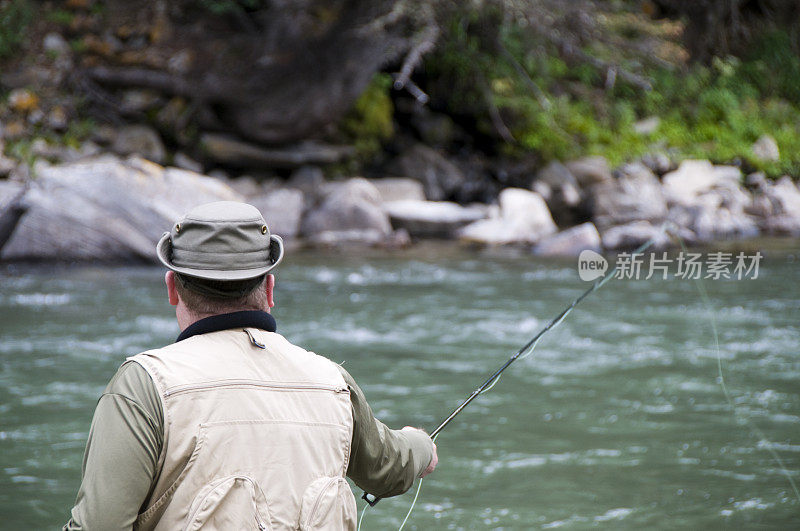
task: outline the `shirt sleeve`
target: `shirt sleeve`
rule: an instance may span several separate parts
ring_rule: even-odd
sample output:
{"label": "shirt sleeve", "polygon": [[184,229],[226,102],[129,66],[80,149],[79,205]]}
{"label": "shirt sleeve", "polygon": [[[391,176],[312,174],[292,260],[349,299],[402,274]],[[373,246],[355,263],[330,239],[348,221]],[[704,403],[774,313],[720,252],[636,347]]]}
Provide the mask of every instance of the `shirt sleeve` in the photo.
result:
{"label": "shirt sleeve", "polygon": [[143,504],[150,494],[157,472],[157,463],[163,444],[163,410],[158,392],[149,374],[136,362],[126,362],[119,369],[106,388],[97,405],[92,422],[83,460],[81,485],[68,523],[63,527],[63,531],[82,530],[130,530]]}
{"label": "shirt sleeve", "polygon": [[350,459],[347,474],[359,488],[377,497],[389,497],[404,493],[412,486],[414,481],[429,465],[433,454],[433,444],[429,436],[421,430],[392,430],[376,419],[361,390],[347,371],[340,366],[341,372],[350,391],[354,422]]}

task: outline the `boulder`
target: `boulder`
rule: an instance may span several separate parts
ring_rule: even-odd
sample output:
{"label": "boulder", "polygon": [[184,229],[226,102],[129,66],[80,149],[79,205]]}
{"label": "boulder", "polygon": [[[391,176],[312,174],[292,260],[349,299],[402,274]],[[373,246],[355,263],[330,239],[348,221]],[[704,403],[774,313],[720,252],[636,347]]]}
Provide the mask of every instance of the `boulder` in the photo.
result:
{"label": "boulder", "polygon": [[409,178],[383,178],[370,180],[370,181],[379,191],[381,198],[383,202],[406,200],[414,200],[421,201],[425,200],[424,187],[419,181]]}
{"label": "boulder", "polygon": [[755,157],[764,161],[780,161],[780,154],[779,147],[775,139],[769,135],[762,135],[753,145],[751,149]]}
{"label": "boulder", "polygon": [[109,154],[66,164],[52,165],[42,162],[37,163],[35,170],[37,178],[24,199],[29,207],[0,255],[3,260],[76,261],[116,263],[139,261],[155,262],[155,243],[177,218],[199,203],[223,200],[243,200],[240,196],[215,179],[176,168],[166,168],[137,157],[124,160]]}
{"label": "boulder", "polygon": [[657,130],[661,123],[660,117],[655,116],[651,116],[635,122],[633,125],[633,128],[636,133],[642,136],[648,136],[652,134]]}
{"label": "boulder", "polygon": [[761,181],[756,191],[753,203],[748,211],[756,217],[757,222],[764,232],[775,234],[800,235],[800,187],[791,180],[788,176],[784,176],[773,184],[765,180]]}
{"label": "boulder", "polygon": [[277,234],[286,239],[293,239],[299,235],[301,219],[304,209],[304,194],[300,190],[288,188],[280,188],[261,195],[249,198],[248,202],[260,210],[264,217],[271,232]]}
{"label": "boulder", "polygon": [[601,156],[591,156],[575,160],[566,163],[566,168],[574,177],[579,187],[584,188],[596,184],[611,181],[613,177],[607,160]]}
{"label": "boulder", "polygon": [[596,225],[601,229],[640,220],[661,222],[667,215],[667,204],[660,184],[656,176],[647,167],[640,163],[631,163],[620,168],[618,178],[597,184],[587,189],[587,204]]}
{"label": "boulder", "polygon": [[534,180],[531,184],[531,189],[545,200],[548,208],[556,222],[562,226],[573,225],[579,214],[579,207],[581,203],[581,196],[576,179],[569,169],[558,161],[554,161],[538,172]]}
{"label": "boulder", "polygon": [[220,163],[239,167],[274,168],[298,168],[305,165],[318,164],[328,164],[338,162],[354,154],[354,149],[350,146],[340,146],[330,145],[315,141],[307,141],[281,147],[267,147],[257,144],[250,143],[231,136],[213,133],[204,133],[200,140],[200,145],[207,156],[212,160]]}
{"label": "boulder", "polygon": [[440,201],[401,200],[384,203],[383,207],[391,219],[392,225],[395,229],[405,229],[411,237],[426,238],[448,238],[453,236],[458,229],[485,217],[485,213],[482,209],[474,207],[464,207],[452,202]]}
{"label": "boulder", "polygon": [[426,199],[437,201],[454,197],[465,181],[465,177],[459,168],[435,150],[421,144],[415,144],[399,156],[392,165],[392,169],[397,175],[409,177],[419,181],[424,185]]}
{"label": "boulder", "polygon": [[739,168],[731,166],[714,166],[708,161],[691,161],[685,161],[674,171],[664,175],[664,189],[670,206],[668,219],[678,226],[692,232],[696,242],[707,242],[723,239],[749,237],[756,236],[760,232],[755,218],[748,213],[752,206],[752,196],[739,184],[743,177]]}
{"label": "boulder", "polygon": [[166,155],[166,150],[160,137],[156,131],[149,127],[141,125],[132,125],[121,128],[118,132],[112,145],[112,150],[121,155],[137,155],[149,160],[160,164],[164,162]]}
{"label": "boulder", "polygon": [[685,160],[679,166],[677,170],[667,173],[662,177],[664,193],[670,205],[676,204],[689,205],[693,204],[699,195],[717,186],[725,186],[732,183],[737,184],[741,181],[742,174],[738,168],[731,166],[715,166],[705,160]]}
{"label": "boulder", "polygon": [[544,200],[538,193],[518,188],[507,188],[501,192],[498,199],[499,203],[499,212],[494,216],[484,220],[477,221],[458,231],[458,236],[462,241],[493,245],[516,244],[530,244],[535,243],[545,236],[555,233],[557,229],[555,224]]}
{"label": "boulder", "polygon": [[578,256],[582,251],[587,249],[599,252],[601,249],[601,238],[595,226],[590,222],[586,222],[543,239],[533,249],[534,254],[546,256]]}
{"label": "boulder", "polygon": [[664,231],[647,221],[639,220],[608,228],[602,232],[601,239],[603,247],[608,250],[633,250],[652,239],[655,239],[653,248],[662,248],[668,246],[670,241],[668,236]]}
{"label": "boulder", "polygon": [[[338,236],[352,235],[358,240],[359,234],[369,242],[373,241],[375,235],[385,237],[392,233],[388,215],[383,210],[379,192],[370,182],[362,178],[354,178],[331,188],[318,205],[309,210],[301,223],[301,234],[311,241],[322,238],[324,232],[343,233]],[[327,236],[333,240],[337,239],[336,234]]]}

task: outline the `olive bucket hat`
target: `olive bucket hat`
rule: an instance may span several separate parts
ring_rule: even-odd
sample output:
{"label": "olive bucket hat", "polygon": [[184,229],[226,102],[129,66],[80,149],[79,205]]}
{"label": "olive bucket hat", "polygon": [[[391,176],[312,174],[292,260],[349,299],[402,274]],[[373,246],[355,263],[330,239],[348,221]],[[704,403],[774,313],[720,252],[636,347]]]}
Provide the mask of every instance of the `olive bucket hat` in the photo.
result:
{"label": "olive bucket hat", "polygon": [[201,279],[231,281],[252,279],[263,275],[279,264],[284,254],[283,240],[278,236],[271,234],[261,213],[253,205],[229,201],[222,201],[200,205],[191,210],[160,238],[156,248],[158,258],[169,269],[180,274]]}

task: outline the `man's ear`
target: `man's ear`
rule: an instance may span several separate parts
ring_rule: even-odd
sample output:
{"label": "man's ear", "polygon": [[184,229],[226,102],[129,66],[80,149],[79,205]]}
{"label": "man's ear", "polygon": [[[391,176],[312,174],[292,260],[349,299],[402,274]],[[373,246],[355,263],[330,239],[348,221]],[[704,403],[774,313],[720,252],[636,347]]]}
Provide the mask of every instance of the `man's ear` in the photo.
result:
{"label": "man's ear", "polygon": [[168,271],[165,275],[165,283],[167,287],[169,302],[172,306],[177,306],[179,302],[179,299],[175,283],[176,283],[175,275],[173,271]]}
{"label": "man's ear", "polygon": [[273,274],[268,274],[266,278],[265,287],[266,292],[267,296],[268,308],[274,307],[273,292],[274,292],[275,278]]}

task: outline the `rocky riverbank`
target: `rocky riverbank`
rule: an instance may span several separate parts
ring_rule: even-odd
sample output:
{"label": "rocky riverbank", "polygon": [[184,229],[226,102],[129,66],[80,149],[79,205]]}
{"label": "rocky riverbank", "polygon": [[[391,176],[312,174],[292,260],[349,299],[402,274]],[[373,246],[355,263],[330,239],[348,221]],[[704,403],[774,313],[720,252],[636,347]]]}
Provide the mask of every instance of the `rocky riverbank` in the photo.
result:
{"label": "rocky riverbank", "polygon": [[[0,220],[6,234],[0,250],[0,261],[122,262],[155,262],[154,243],[171,223],[194,204],[218,200],[248,201],[260,208],[272,230],[293,245],[325,247],[358,246],[406,247],[420,240],[457,240],[469,245],[519,247],[540,255],[575,255],[584,249],[607,251],[630,249],[654,237],[662,248],[671,244],[660,228],[667,221],[677,227],[684,241],[695,244],[767,235],[800,236],[800,188],[787,177],[772,183],[758,173],[745,176],[734,166],[716,166],[707,161],[685,160],[675,167],[665,160],[634,162],[612,170],[601,156],[560,163],[555,161],[530,177],[528,186],[503,188],[491,203],[461,204],[436,199],[453,175],[440,170],[448,167],[445,158],[417,173],[370,179],[357,177],[329,182],[318,167],[302,166],[285,179],[231,178],[205,175],[189,169],[165,167],[136,155],[124,157],[88,146],[57,162],[39,161],[30,169],[7,158],[0,161],[9,178],[0,182]],[[427,157],[442,157],[432,149]]]}

